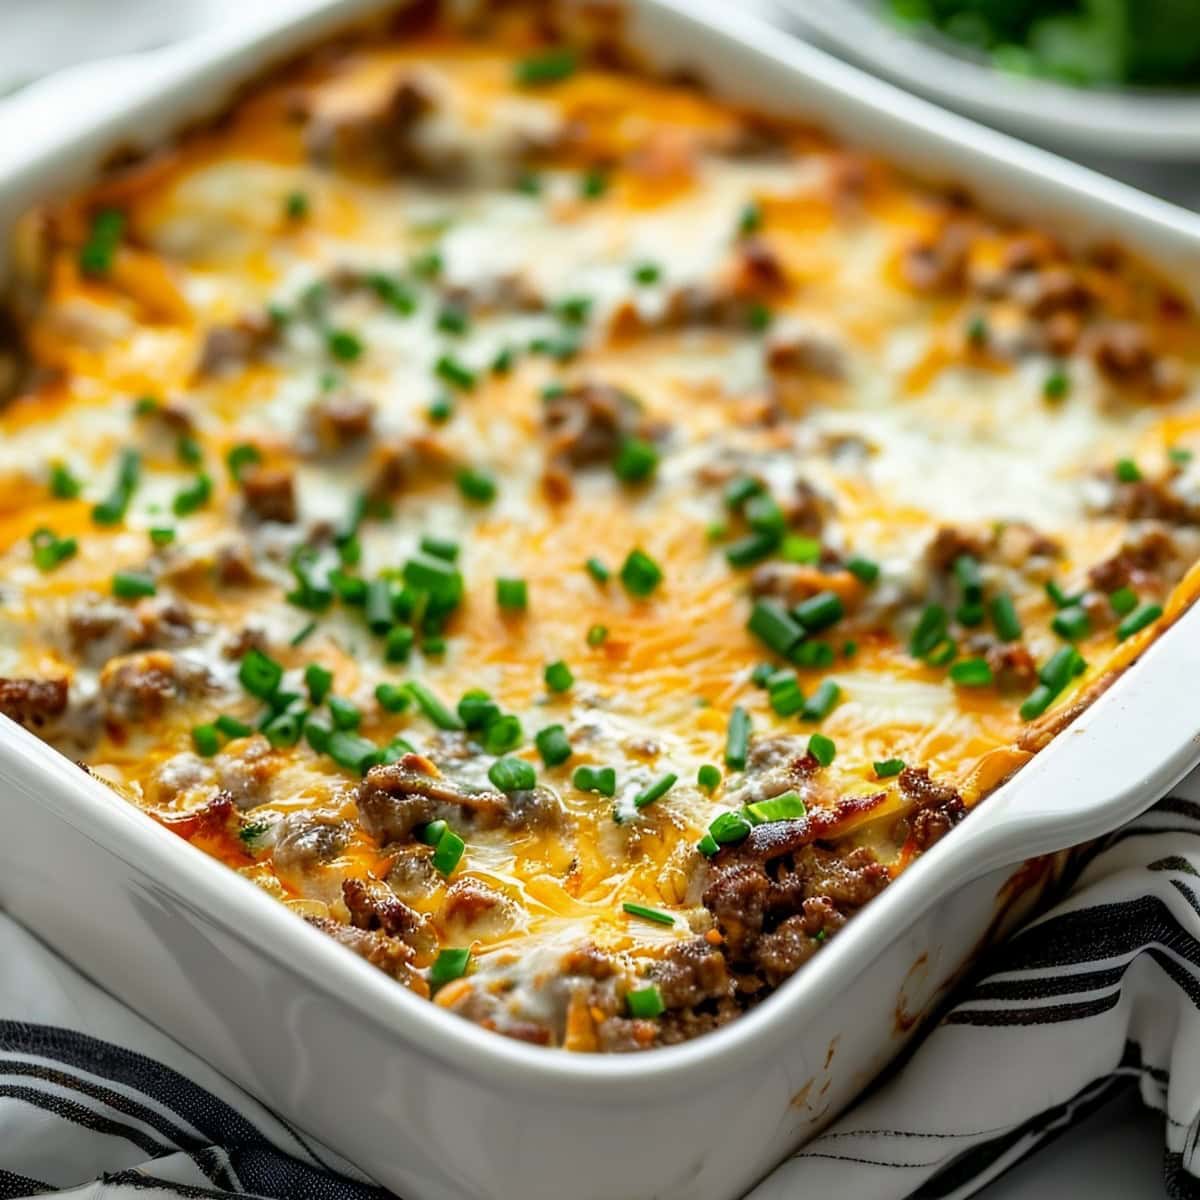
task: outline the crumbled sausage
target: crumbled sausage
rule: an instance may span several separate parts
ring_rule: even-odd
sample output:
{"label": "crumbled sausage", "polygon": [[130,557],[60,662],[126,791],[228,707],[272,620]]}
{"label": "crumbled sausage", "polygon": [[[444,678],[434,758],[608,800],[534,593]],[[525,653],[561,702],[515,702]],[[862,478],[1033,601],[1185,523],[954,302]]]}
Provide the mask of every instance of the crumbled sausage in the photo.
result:
{"label": "crumbled sausage", "polygon": [[323,454],[335,454],[362,444],[372,432],[376,406],[369,400],[347,388],[324,395],[309,408],[308,425],[304,441],[304,449]]}
{"label": "crumbled sausage", "polygon": [[218,376],[242,369],[263,356],[278,341],[278,328],[267,315],[245,314],[232,324],[215,326],[208,330],[198,360],[196,372],[200,377]]}
{"label": "crumbled sausage", "polygon": [[293,473],[285,468],[256,465],[243,470],[240,481],[247,510],[259,520],[290,524],[297,520],[297,508]]}
{"label": "crumbled sausage", "polygon": [[102,708],[107,721],[119,725],[135,724],[158,718],[174,702],[201,694],[213,685],[207,668],[165,651],[157,650],[117,657],[109,661],[101,672],[99,686]]}
{"label": "crumbled sausage", "polygon": [[420,995],[427,997],[429,993],[428,983],[411,966],[416,956],[414,950],[404,941],[377,931],[363,930],[351,925],[345,925],[330,918],[306,917],[309,923],[358,955],[377,968]]}
{"label": "crumbled sausage", "polygon": [[49,721],[63,714],[67,708],[69,687],[66,679],[0,678],[0,713],[27,728],[40,729]]}

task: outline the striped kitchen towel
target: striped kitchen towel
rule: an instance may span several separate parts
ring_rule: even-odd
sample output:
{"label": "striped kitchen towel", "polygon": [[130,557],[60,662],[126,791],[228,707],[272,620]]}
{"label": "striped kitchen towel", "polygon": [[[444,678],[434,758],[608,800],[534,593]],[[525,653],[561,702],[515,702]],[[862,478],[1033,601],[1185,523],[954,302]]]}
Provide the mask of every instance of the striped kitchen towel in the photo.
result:
{"label": "striped kitchen towel", "polygon": [[[751,1200],[784,1200],[823,1195],[878,1200],[910,1196],[951,1200],[975,1194],[1013,1165],[1124,1088],[1137,1086],[1145,1103],[1166,1114],[1165,1176],[1169,1196],[1200,1198],[1200,804],[1176,795],[1108,838],[1062,903],[1004,944],[899,1072],[754,1189]],[[0,917],[0,1199],[54,1192],[88,1200],[164,1200],[177,1197],[253,1196],[292,1200],[385,1200],[387,1193],[91,984],[13,923]]]}

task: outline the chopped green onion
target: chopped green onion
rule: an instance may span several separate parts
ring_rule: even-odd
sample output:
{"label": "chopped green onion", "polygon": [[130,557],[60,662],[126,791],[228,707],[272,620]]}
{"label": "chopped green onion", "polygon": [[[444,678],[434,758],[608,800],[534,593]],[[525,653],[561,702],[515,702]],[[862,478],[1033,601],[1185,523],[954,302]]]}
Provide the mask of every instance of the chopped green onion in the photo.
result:
{"label": "chopped green onion", "polygon": [[1059,610],[1051,621],[1051,627],[1057,635],[1068,641],[1076,641],[1088,635],[1091,630],[1091,622],[1087,613],[1083,608],[1076,605],[1072,605]]}
{"label": "chopped green onion", "polygon": [[36,530],[30,537],[34,564],[41,572],[49,572],[64,562],[76,555],[79,546],[75,537],[60,538],[50,529],[43,527]]}
{"label": "chopped green onion", "polygon": [[419,708],[438,728],[448,731],[463,730],[464,725],[442,702],[435,694],[422,683],[412,681],[407,684],[408,691]]}
{"label": "chopped green onion", "polygon": [[976,627],[983,622],[985,611],[982,603],[962,602],[955,611],[955,619],[962,625],[966,627]]}
{"label": "chopped green onion", "polygon": [[853,556],[845,561],[844,566],[848,571],[865,584],[870,585],[876,582],[880,573],[880,567],[876,562],[860,556]]}
{"label": "chopped green onion", "polygon": [[546,684],[553,692],[562,692],[568,690],[574,682],[574,677],[568,665],[562,660],[557,660],[545,667],[543,674]]}
{"label": "chopped green onion", "polygon": [[1122,458],[1117,461],[1114,468],[1117,480],[1123,483],[1135,483],[1141,481],[1142,474],[1136,462],[1130,458]]}
{"label": "chopped green onion", "polygon": [[634,806],[639,809],[649,806],[669,792],[677,781],[677,775],[673,773],[667,773],[637,793],[634,798]]}
{"label": "chopped green onion", "polygon": [[426,592],[447,608],[455,608],[461,599],[463,590],[463,577],[454,565],[436,557],[414,557],[407,560],[403,569],[404,583],[415,592]]}
{"label": "chopped green onion", "polygon": [[385,660],[392,663],[407,661],[411,653],[415,635],[412,629],[405,625],[397,625],[388,631],[385,641]]}
{"label": "chopped green onion", "polygon": [[1053,694],[1056,695],[1063,690],[1074,676],[1080,674],[1085,665],[1077,649],[1072,646],[1065,646],[1056,651],[1037,673],[1041,683],[1052,689]]}
{"label": "chopped green onion", "polygon": [[706,833],[696,845],[696,849],[706,857],[710,858],[716,855],[721,847],[710,833]]}
{"label": "chopped green onion", "polygon": [[436,846],[449,829],[446,820],[437,819],[417,828],[416,835],[419,841],[430,846]]}
{"label": "chopped green onion", "polygon": [[821,668],[830,666],[834,661],[835,655],[832,646],[827,642],[819,640],[806,640],[798,645],[789,656],[790,660],[800,667],[809,668]]}
{"label": "chopped green onion", "polygon": [[211,497],[212,489],[212,479],[205,473],[200,473],[190,486],[176,494],[172,503],[173,512],[178,516],[190,515],[206,505]]}
{"label": "chopped green onion", "polygon": [[599,559],[595,557],[590,557],[586,560],[585,568],[589,574],[597,583],[602,585],[607,583],[611,573],[608,567]]}
{"label": "chopped green onion", "polygon": [[651,984],[643,988],[632,990],[625,996],[630,1017],[636,1019],[655,1019],[665,1011],[665,1005],[660,990],[657,985]]}
{"label": "chopped green onion", "polygon": [[572,784],[581,791],[592,791],[610,797],[614,796],[616,788],[616,773],[613,767],[600,767],[580,766],[575,771],[572,777]]}
{"label": "chopped green onion", "polygon": [[261,699],[267,699],[276,692],[282,679],[283,669],[279,664],[256,648],[251,648],[243,658],[239,666],[238,677],[243,687],[253,695]]}
{"label": "chopped green onion", "polygon": [[750,833],[753,824],[742,813],[734,811],[720,813],[710,824],[708,833],[717,845],[733,844],[743,841]]}
{"label": "chopped green onion", "polygon": [[772,599],[760,599],[755,602],[747,626],[748,631],[755,635],[772,651],[786,657],[804,635],[804,629],[783,607],[779,602]]}
{"label": "chopped green onion", "polygon": [[827,717],[839,700],[841,695],[840,687],[834,681],[827,679],[822,681],[817,690],[805,705],[802,714],[805,721],[819,721]]}
{"label": "chopped green onion", "polygon": [[544,728],[536,734],[534,740],[536,748],[546,767],[556,767],[571,758],[572,748],[562,725],[556,724]]}
{"label": "chopped green onion", "polygon": [[49,489],[54,497],[60,499],[74,499],[78,497],[82,489],[82,484],[62,462],[57,462],[50,465],[49,480]]}
{"label": "chopped green onion", "polygon": [[760,662],[753,667],[750,674],[750,681],[756,686],[762,688],[767,687],[769,679],[776,673],[776,668],[774,664],[770,662]]}
{"label": "chopped green onion", "polygon": [[292,222],[302,220],[309,215],[310,208],[308,195],[301,191],[292,191],[286,197],[284,207],[285,217]]}
{"label": "chopped green onion", "polygon": [[1155,604],[1145,604],[1126,617],[1117,627],[1117,640],[1124,640],[1156,621],[1164,614],[1162,606]]}
{"label": "chopped green onion", "polygon": [[797,605],[791,610],[791,614],[807,632],[818,632],[837,622],[844,614],[844,607],[838,593],[827,591],[815,595]]}
{"label": "chopped green onion", "polygon": [[214,722],[215,728],[226,737],[232,739],[250,736],[253,731],[251,726],[230,715],[222,714],[217,717]]}
{"label": "chopped green onion", "polygon": [[148,532],[152,545],[160,548],[171,544],[176,540],[177,533],[174,527],[166,526],[156,526],[150,528]]}
{"label": "chopped green onion", "polygon": [[199,466],[203,460],[203,452],[200,444],[194,437],[185,434],[179,437],[176,446],[177,454],[181,462],[190,466]]}
{"label": "chopped green onion", "polygon": [[377,685],[374,693],[377,701],[384,710],[392,713],[403,711],[408,707],[411,700],[410,692],[401,685],[384,682]]}
{"label": "chopped green onion", "polygon": [[528,604],[528,592],[526,580],[519,578],[497,578],[496,583],[496,598],[498,606],[502,609],[508,611],[524,611]]}
{"label": "chopped green onion", "polygon": [[704,764],[697,770],[697,786],[710,794],[720,785],[722,777],[719,768],[711,764]]}
{"label": "chopped green onion", "polygon": [[819,539],[798,535],[786,535],[780,545],[780,555],[786,562],[804,565],[814,565],[820,561],[822,554],[822,545]]}
{"label": "chopped green onion", "polygon": [[488,770],[488,778],[498,789],[504,792],[527,791],[533,788],[537,782],[534,769],[529,763],[517,758],[504,757],[496,760]]}
{"label": "chopped green onion", "polygon": [[1031,720],[1045,712],[1055,697],[1054,691],[1043,684],[1039,684],[1029,695],[1019,708],[1020,716],[1025,720]]}
{"label": "chopped green onion", "polygon": [[460,306],[449,304],[441,309],[436,320],[436,330],[455,336],[461,336],[466,333],[469,327],[469,318],[467,312]]}
{"label": "chopped green onion", "polygon": [[92,512],[93,519],[97,524],[108,525],[118,524],[123,520],[140,475],[141,461],[139,453],[132,449],[126,449],[121,452],[116,479],[112,490],[107,498],[94,506]]}
{"label": "chopped green onion", "polygon": [[658,451],[651,442],[635,437],[627,437],[620,444],[613,466],[616,476],[624,483],[641,483],[650,478],[656,471],[659,460]]}
{"label": "chopped green onion", "polygon": [[293,712],[283,712],[275,716],[262,727],[262,731],[274,748],[283,748],[295,745],[299,740],[303,731],[303,718],[301,714]]}
{"label": "chopped green onion", "polygon": [[437,538],[426,534],[420,541],[420,549],[425,553],[452,563],[457,561],[460,549],[458,543],[448,539]]}
{"label": "chopped green onion", "polygon": [[367,582],[365,601],[365,619],[368,627],[373,634],[384,635],[396,624],[393,608],[391,582],[385,577],[379,577]]}
{"label": "chopped green onion", "polygon": [[556,315],[567,324],[580,325],[585,323],[591,311],[592,301],[590,297],[584,296],[574,296],[563,299],[555,308]]}
{"label": "chopped green onion", "polygon": [[622,907],[623,911],[629,915],[667,926],[674,926],[675,918],[669,914],[660,911],[634,902],[623,902]]}
{"label": "chopped green onion", "polygon": [[469,730],[481,730],[501,715],[500,709],[485,691],[475,689],[464,693],[457,705],[457,712],[465,728]]}
{"label": "chopped green onion", "polygon": [[982,687],[991,685],[994,681],[994,677],[992,669],[985,658],[972,658],[961,660],[950,666],[949,675],[952,681],[958,685],[968,687]]}
{"label": "chopped green onion", "polygon": [[960,553],[954,561],[953,570],[965,602],[975,605],[982,600],[983,584],[980,564],[974,556]]}
{"label": "chopped green onion", "polygon": [[461,494],[469,501],[479,504],[488,504],[494,500],[497,492],[496,482],[489,473],[471,468],[463,468],[456,474],[456,481]]}
{"label": "chopped green onion", "polygon": [[523,731],[519,720],[515,715],[503,714],[493,719],[484,727],[481,742],[484,749],[487,753],[495,755],[503,754],[519,745],[523,737]]}
{"label": "chopped green onion", "polygon": [[756,531],[726,546],[725,555],[730,565],[739,568],[747,567],[762,561],[771,555],[779,544],[778,534],[762,531]]}
{"label": "chopped green onion", "polygon": [[1044,379],[1042,387],[1042,393],[1045,399],[1052,401],[1057,401],[1065,398],[1070,389],[1070,378],[1064,368],[1056,367]]}
{"label": "chopped green onion", "polygon": [[596,648],[603,644],[607,638],[608,634],[608,628],[601,624],[594,624],[588,628],[586,635],[586,642],[591,647]]}
{"label": "chopped green onion", "polygon": [[453,415],[454,407],[453,401],[448,397],[442,396],[437,398],[429,404],[426,410],[426,414],[430,420],[436,424],[441,424],[447,421]]}
{"label": "chopped green onion", "polygon": [[981,346],[987,342],[989,334],[989,328],[986,318],[981,314],[975,314],[969,320],[966,327],[966,338],[973,346]]}
{"label": "chopped green onion", "polygon": [[360,358],[364,349],[361,339],[351,331],[342,329],[332,329],[326,333],[326,346],[329,353],[340,362],[353,362]]}
{"label": "chopped green onion", "polygon": [[1082,595],[1067,595],[1055,581],[1051,580],[1045,583],[1044,590],[1055,606],[1061,609],[1075,605],[1082,599]]}
{"label": "chopped green onion", "polygon": [[638,547],[630,551],[621,568],[620,577],[622,584],[631,595],[641,598],[648,597],[662,583],[663,573],[657,562]]}
{"label": "chopped green onion", "polygon": [[329,696],[328,701],[328,706],[335,728],[341,730],[352,730],[358,728],[361,722],[361,712],[353,703],[337,696]]}
{"label": "chopped green onion", "polygon": [[990,605],[991,618],[997,634],[1003,642],[1012,642],[1020,639],[1023,631],[1012,597],[1007,593],[1000,593],[992,598]]}
{"label": "chopped green onion", "polygon": [[438,955],[430,969],[430,989],[435,992],[446,984],[466,975],[470,966],[471,952],[470,948],[463,949],[444,949],[439,951]]}
{"label": "chopped green onion", "polygon": [[1170,447],[1167,452],[1170,462],[1177,466],[1184,466],[1190,463],[1194,456],[1194,451],[1183,447]]}
{"label": "chopped green onion", "polygon": [[434,369],[436,375],[449,385],[463,391],[471,391],[476,385],[476,373],[451,355],[442,355],[436,362]]}
{"label": "chopped green onion", "polygon": [[126,218],[122,211],[106,209],[98,212],[93,218],[88,237],[79,253],[79,268],[87,275],[106,275],[111,269],[113,260],[124,231]]}
{"label": "chopped green onion", "polygon": [[810,736],[808,747],[808,753],[824,767],[828,767],[834,759],[836,752],[835,743],[825,735],[816,733]]}
{"label": "chopped green onion", "polygon": [[731,509],[738,510],[753,496],[764,491],[764,484],[758,478],[748,475],[741,475],[731,480],[724,490],[723,497],[725,505]]}
{"label": "chopped green onion", "polygon": [[351,732],[343,730],[335,730],[329,735],[326,747],[327,753],[341,766],[364,773],[379,761],[379,751],[377,746],[369,740]]}
{"label": "chopped green onion", "polygon": [[1111,593],[1109,597],[1110,605],[1114,612],[1120,616],[1126,616],[1136,608],[1138,601],[1136,593],[1131,587],[1124,586]]}
{"label": "chopped green onion", "polygon": [[743,514],[751,529],[759,533],[771,535],[777,539],[781,538],[786,528],[786,518],[778,502],[768,493],[763,492],[750,497],[743,507]]}
{"label": "chopped green onion", "polygon": [[807,701],[793,671],[782,671],[774,674],[767,684],[769,703],[776,714],[784,718],[790,717],[802,711]]}
{"label": "chopped green onion", "polygon": [[909,646],[910,652],[914,658],[925,658],[945,636],[948,623],[946,610],[938,604],[930,604],[925,606],[910,639]]}
{"label": "chopped green onion", "polygon": [[609,181],[607,176],[601,169],[593,168],[584,173],[580,186],[580,194],[583,199],[592,200],[601,198],[608,191]]}
{"label": "chopped green onion", "polygon": [[650,262],[643,262],[638,264],[633,268],[632,277],[635,283],[642,286],[651,286],[660,281],[661,271],[657,264]]}
{"label": "chopped green onion", "polygon": [[328,749],[328,745],[333,732],[331,725],[322,720],[310,712],[306,717],[304,723],[304,735],[310,747],[318,754],[325,753]]}
{"label": "chopped green onion", "polygon": [[247,466],[260,464],[262,460],[261,452],[255,445],[248,443],[241,443],[231,448],[226,455],[226,463],[231,477],[236,481],[240,480],[242,472]]}
{"label": "chopped green onion", "polygon": [[576,71],[577,59],[575,52],[569,49],[553,49],[519,61],[514,68],[514,77],[517,84],[524,86],[538,86],[560,82],[570,77]]}
{"label": "chopped green onion", "polygon": [[329,670],[316,663],[310,663],[306,668],[304,674],[305,683],[311,702],[315,705],[320,705],[328,694],[333,684],[333,673]]}
{"label": "chopped green onion", "polygon": [[887,778],[895,776],[905,769],[905,762],[897,757],[886,760],[874,762],[873,767],[875,774],[878,778]]}
{"label": "chopped green onion", "polygon": [[738,771],[745,768],[752,723],[750,715],[741,705],[734,707],[728,723],[724,758],[727,766]]}
{"label": "chopped green onion", "polygon": [[191,732],[193,744],[197,753],[203,757],[211,757],[219,751],[219,737],[217,727],[213,724],[202,724],[194,727]]}
{"label": "chopped green onion", "polygon": [[149,575],[139,572],[122,571],[114,573],[111,584],[113,594],[122,599],[135,599],[155,595],[157,590],[154,579]]}
{"label": "chopped green onion", "polygon": [[806,815],[806,807],[801,796],[794,792],[789,792],[766,800],[749,804],[746,807],[748,813],[759,822],[764,823],[786,820],[800,819]]}
{"label": "chopped green onion", "polygon": [[947,636],[938,641],[926,656],[925,661],[932,666],[945,666],[952,662],[957,653],[957,647],[954,641]]}
{"label": "chopped green onion", "polygon": [[762,228],[763,220],[762,208],[756,202],[751,201],[744,205],[739,215],[737,227],[739,236],[748,236],[757,232]]}

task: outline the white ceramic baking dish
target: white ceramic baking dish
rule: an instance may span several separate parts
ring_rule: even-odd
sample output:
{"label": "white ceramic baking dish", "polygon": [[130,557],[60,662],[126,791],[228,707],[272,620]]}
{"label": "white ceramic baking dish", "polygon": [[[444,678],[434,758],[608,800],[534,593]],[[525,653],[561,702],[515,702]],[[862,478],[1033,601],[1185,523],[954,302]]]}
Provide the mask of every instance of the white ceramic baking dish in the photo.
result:
{"label": "white ceramic baking dish", "polygon": [[[1148,805],[1200,758],[1200,708],[1193,699],[1200,672],[1200,607],[1183,616],[1105,696],[953,834],[924,856],[778,993],[736,1023],[689,1044],[628,1057],[577,1056],[505,1040],[419,1000],[226,869],[159,827],[19,727],[0,721],[0,903],[105,986],[279,1111],[409,1200],[650,1200],[725,1200],[738,1195],[828,1121],[890,1060],[982,946],[1045,893],[1065,859],[1050,853],[1096,837]],[[961,179],[994,205],[1033,214],[1080,236],[1120,238],[1200,292],[1200,219],[920,102],[723,7],[678,0],[642,0],[631,4],[631,37],[662,61],[697,68],[724,94],[807,116],[924,174]],[[155,139],[215,106],[254,71],[382,0],[310,0],[306,7],[244,29],[224,30],[109,76],[90,71],[86,90],[25,111],[21,138],[0,132],[0,219],[7,221],[31,200],[82,178],[118,144]]]}

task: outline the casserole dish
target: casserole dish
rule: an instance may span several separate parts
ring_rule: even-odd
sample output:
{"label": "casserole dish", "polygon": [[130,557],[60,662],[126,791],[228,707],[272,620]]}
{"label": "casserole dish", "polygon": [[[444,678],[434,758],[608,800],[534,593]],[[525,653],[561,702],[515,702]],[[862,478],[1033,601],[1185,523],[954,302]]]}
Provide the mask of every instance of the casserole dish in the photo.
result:
{"label": "casserole dish", "polygon": [[[382,1002],[379,978],[360,980],[366,990],[357,997],[377,1013],[397,1013],[395,1037],[407,1045],[420,1041],[422,1051],[393,1059],[355,1022],[323,1011],[325,1003],[319,995],[249,965],[246,958],[260,954],[273,961],[280,946],[292,964],[309,963],[318,971],[356,968],[339,957],[323,958],[329,947],[302,949],[310,944],[296,927],[285,934],[273,912],[270,927],[255,925],[248,939],[244,921],[227,923],[231,900],[247,914],[261,897],[216,896],[223,888],[204,873],[208,868],[188,857],[172,864],[170,889],[159,882],[129,898],[119,913],[95,902],[96,896],[113,894],[115,864],[95,864],[89,869],[73,852],[71,835],[65,828],[58,833],[57,870],[69,861],[66,877],[89,888],[89,912],[124,929],[145,933],[190,911],[193,918],[224,913],[223,918],[172,930],[165,943],[158,937],[120,951],[99,944],[86,918],[77,913],[67,921],[36,880],[48,829],[36,830],[31,823],[43,821],[55,805],[54,793],[37,809],[20,801],[34,785],[29,766],[45,759],[44,752],[15,737],[11,778],[21,830],[12,845],[20,848],[5,876],[5,899],[19,915],[38,914],[34,924],[106,982],[130,977],[127,968],[133,961],[156,962],[156,984],[162,983],[164,994],[147,1005],[157,1019],[214,1055],[224,1070],[271,1098],[285,1096],[288,1110],[306,1112],[305,1122],[399,1190],[414,1194],[551,1194],[577,1173],[586,1160],[595,1195],[678,1194],[726,1194],[752,1180],[770,1161],[831,1112],[879,1066],[897,1041],[936,997],[939,985],[962,965],[964,946],[995,924],[996,888],[1008,876],[1003,867],[1035,851],[1047,850],[1099,830],[1135,804],[1153,799],[1150,789],[1177,777],[1188,764],[1194,732],[1182,712],[1159,714],[1140,723],[1131,718],[1127,684],[1120,684],[1065,736],[1077,745],[1076,754],[1048,753],[1019,777],[1020,786],[992,798],[986,823],[964,826],[957,840],[958,855],[936,848],[895,886],[895,894],[912,897],[915,885],[905,883],[908,878],[927,879],[935,864],[942,864],[935,887],[953,888],[982,872],[987,883],[956,899],[953,913],[943,913],[937,924],[891,942],[883,959],[868,968],[860,956],[858,969],[866,972],[856,1021],[876,1030],[892,1029],[886,1045],[867,1050],[866,1039],[853,1035],[854,1053],[841,1050],[844,1009],[827,1025],[816,1013],[805,1021],[802,1040],[806,1049],[785,1068],[778,1038],[794,1039],[785,1017],[765,1018],[780,1011],[779,998],[768,1001],[738,1025],[757,1028],[753,1043],[721,1034],[700,1046],[654,1056],[664,1066],[642,1071],[625,1064],[564,1064],[556,1057],[545,1063],[530,1058],[518,1047],[484,1045],[470,1034],[427,1023],[440,1015],[424,1012],[410,1020],[403,1003]],[[1194,241],[1186,223],[1167,210],[1112,188],[1108,217],[1125,210],[1128,219],[1127,240],[1147,251],[1194,253]],[[736,68],[738,58],[751,52],[735,38],[717,55],[701,26],[667,8],[648,7],[637,15],[678,47],[689,30],[688,59],[715,75]],[[1148,653],[1132,679],[1151,679],[1164,689],[1194,666],[1181,639],[1195,621],[1186,613],[1168,635]],[[118,815],[108,799],[81,821],[99,832],[111,818],[109,846],[127,861],[155,843],[155,832],[145,827],[134,835],[128,813]],[[438,1140],[450,1130],[434,1128],[444,1112],[467,1113],[475,1104],[480,1117],[478,1127],[495,1131],[495,1144],[480,1145],[477,1159]],[[729,1111],[738,1106],[748,1126],[737,1131],[737,1155],[716,1155],[706,1149],[689,1162],[664,1161],[662,1142],[714,1147],[717,1124],[730,1133]],[[314,33],[322,20],[344,19],[352,9],[323,7],[317,15],[249,45],[254,52],[273,52]],[[185,79],[196,84],[208,69],[213,89],[233,78],[217,69],[211,57],[202,69],[180,57],[173,61],[179,80],[166,69],[155,81],[154,96],[166,96]],[[1102,798],[1088,808],[1088,822],[1076,821],[1055,801],[1074,779],[1084,785],[1096,778],[1106,781]],[[542,1145],[532,1148],[518,1134],[537,1120],[562,1120],[569,1110],[575,1132],[549,1153]],[[869,911],[844,937],[862,956],[888,940],[886,921]],[[11,193],[14,207],[50,184],[57,162],[49,155],[25,171]],[[1025,870],[1006,892],[1000,905],[1007,912],[1017,899],[1027,899],[1053,875],[1044,863],[1038,870]],[[1021,176],[1020,157],[999,140],[994,158],[982,157],[974,182],[998,178],[1007,158],[1012,175]],[[753,1116],[726,1086],[731,1058],[743,1080],[754,1078],[758,1096],[770,1106],[756,1107]],[[529,1108],[499,1116],[484,1080],[504,1091],[518,1087],[524,1078]],[[820,110],[844,131],[863,133],[868,122],[855,126],[855,104],[835,105],[830,91]],[[849,984],[845,974],[830,985],[808,984],[802,994],[824,1015],[834,988]],[[353,1127],[348,1129],[344,1117],[351,1100],[342,1083],[377,1098],[369,1113],[356,1112]],[[109,127],[57,148],[62,157],[85,150],[90,135],[96,150],[115,132]],[[184,981],[189,987],[223,999],[225,1011],[208,1011],[206,1002],[180,1003]],[[1043,202],[1068,199],[1068,193],[1045,182],[1033,188],[1034,170],[1026,163],[1023,176]],[[811,100],[823,93],[822,72],[837,70],[816,57],[809,63]],[[214,964],[214,956],[234,959],[231,979],[228,965],[205,981],[203,963]],[[331,1045],[349,1061],[335,1065],[318,1062],[315,1056]],[[449,1058],[458,1059],[458,1075],[447,1079],[431,1061]],[[266,1011],[272,1015],[274,1034],[267,1036],[252,1025]],[[913,131],[913,142],[930,152],[940,139]],[[135,957],[102,967],[94,950],[108,956],[129,953]],[[402,1109],[401,1116],[378,1110],[381,1095]],[[620,1137],[622,1162],[613,1164],[608,1146]],[[662,1104],[663,1095],[688,1098],[679,1108]],[[756,61],[759,81],[766,76],[770,56]],[[396,1069],[407,1075],[409,1084],[387,1082]],[[923,905],[910,901],[904,917],[915,918]],[[1148,760],[1153,750],[1155,768],[1149,775],[1137,765]],[[64,782],[71,773],[55,761],[55,777]],[[304,1079],[320,1080],[320,1096],[311,1093]],[[808,1115],[794,1118],[784,1106],[794,1097],[794,1110]],[[721,1086],[710,1100],[706,1088],[719,1078]],[[194,54],[216,54],[212,46],[197,46]],[[143,113],[134,105],[126,119],[135,121]],[[837,955],[827,956],[846,962],[840,936]],[[647,1112],[655,1113],[653,1136],[647,1126]],[[881,984],[889,977],[897,979],[896,989]],[[200,84],[195,103],[206,100]],[[271,994],[255,1002],[261,988]],[[213,1017],[226,1028],[218,1033]],[[818,1059],[827,1066],[812,1071]],[[251,980],[250,991],[238,991]],[[869,933],[856,933],[861,923]],[[816,978],[829,978],[827,969]],[[324,1033],[314,1032],[324,1022]]]}

